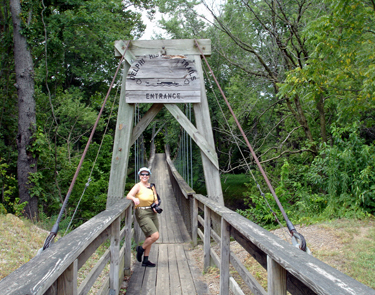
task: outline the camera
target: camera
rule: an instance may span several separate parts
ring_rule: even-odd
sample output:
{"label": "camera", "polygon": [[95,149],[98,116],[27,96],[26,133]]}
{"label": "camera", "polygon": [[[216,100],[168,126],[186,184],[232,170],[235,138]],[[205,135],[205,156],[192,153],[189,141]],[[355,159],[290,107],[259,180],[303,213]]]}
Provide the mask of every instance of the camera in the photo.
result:
{"label": "camera", "polygon": [[159,205],[155,203],[154,202],[151,206],[152,209],[156,209],[155,210],[158,214],[162,213],[163,209],[158,206]]}

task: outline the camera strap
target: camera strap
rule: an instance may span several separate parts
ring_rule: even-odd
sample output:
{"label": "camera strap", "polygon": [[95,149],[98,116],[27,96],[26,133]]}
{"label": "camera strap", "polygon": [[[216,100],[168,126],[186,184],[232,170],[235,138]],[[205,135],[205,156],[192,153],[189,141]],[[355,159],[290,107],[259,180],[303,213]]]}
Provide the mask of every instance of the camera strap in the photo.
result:
{"label": "camera strap", "polygon": [[[156,193],[156,195],[158,202],[159,207],[161,203],[161,201],[160,196]],[[153,183],[150,184],[150,188],[151,190],[154,186],[156,188],[155,184]],[[153,192],[154,202],[156,198],[155,199],[155,194],[154,190],[152,190]]]}

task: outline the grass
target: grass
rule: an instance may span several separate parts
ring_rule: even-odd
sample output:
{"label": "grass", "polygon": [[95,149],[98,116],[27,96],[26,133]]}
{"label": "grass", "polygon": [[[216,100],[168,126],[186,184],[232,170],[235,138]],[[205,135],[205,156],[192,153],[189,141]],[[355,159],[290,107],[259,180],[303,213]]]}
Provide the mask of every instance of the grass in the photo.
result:
{"label": "grass", "polygon": [[[19,218],[11,214],[0,214],[0,280],[8,275],[27,262],[31,259],[36,256],[38,250],[43,247],[44,242],[50,231],[48,231],[41,229],[28,220],[23,218]],[[109,241],[100,246],[97,250],[85,263],[78,272],[78,285],[83,281],[109,246]],[[107,275],[109,271],[109,262],[91,289],[89,294],[96,294]]]}
{"label": "grass", "polygon": [[374,275],[375,271],[375,224],[374,220],[367,220],[363,221],[357,220],[348,220],[344,219],[325,223],[321,225],[334,235],[340,242],[339,248],[337,249],[316,251],[316,257],[351,277],[370,287],[375,289],[375,279]]}
{"label": "grass", "polygon": [[45,240],[49,233],[37,227],[27,220],[23,220],[11,214],[4,215],[0,213],[0,280],[27,262],[35,256],[37,252],[43,245]]}

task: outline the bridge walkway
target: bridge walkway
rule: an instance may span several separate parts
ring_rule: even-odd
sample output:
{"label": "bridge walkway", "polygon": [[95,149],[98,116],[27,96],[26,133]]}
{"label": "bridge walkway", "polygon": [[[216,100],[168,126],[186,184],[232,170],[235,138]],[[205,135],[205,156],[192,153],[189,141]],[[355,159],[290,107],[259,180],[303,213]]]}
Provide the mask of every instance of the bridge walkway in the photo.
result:
{"label": "bridge walkway", "polygon": [[186,294],[209,294],[207,285],[199,279],[201,271],[198,268],[191,254],[191,238],[182,219],[182,217],[172,190],[165,154],[156,154],[152,170],[152,175],[150,182],[155,183],[157,191],[161,198],[162,202],[160,207],[163,208],[163,212],[159,215],[160,231],[160,239],[151,247],[150,260],[156,264],[155,268],[142,267],[140,263],[136,260],[126,294],[161,294],[165,295]]}

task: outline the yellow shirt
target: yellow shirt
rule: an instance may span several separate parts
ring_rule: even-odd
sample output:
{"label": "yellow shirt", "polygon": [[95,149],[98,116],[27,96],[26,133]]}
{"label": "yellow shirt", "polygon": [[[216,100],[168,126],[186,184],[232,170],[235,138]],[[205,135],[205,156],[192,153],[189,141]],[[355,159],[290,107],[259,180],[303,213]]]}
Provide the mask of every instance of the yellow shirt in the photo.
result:
{"label": "yellow shirt", "polygon": [[140,200],[140,204],[135,207],[149,207],[153,203],[156,198],[154,197],[153,190],[149,188],[146,188],[142,183],[138,183],[140,188],[138,192],[135,196],[136,197]]}

